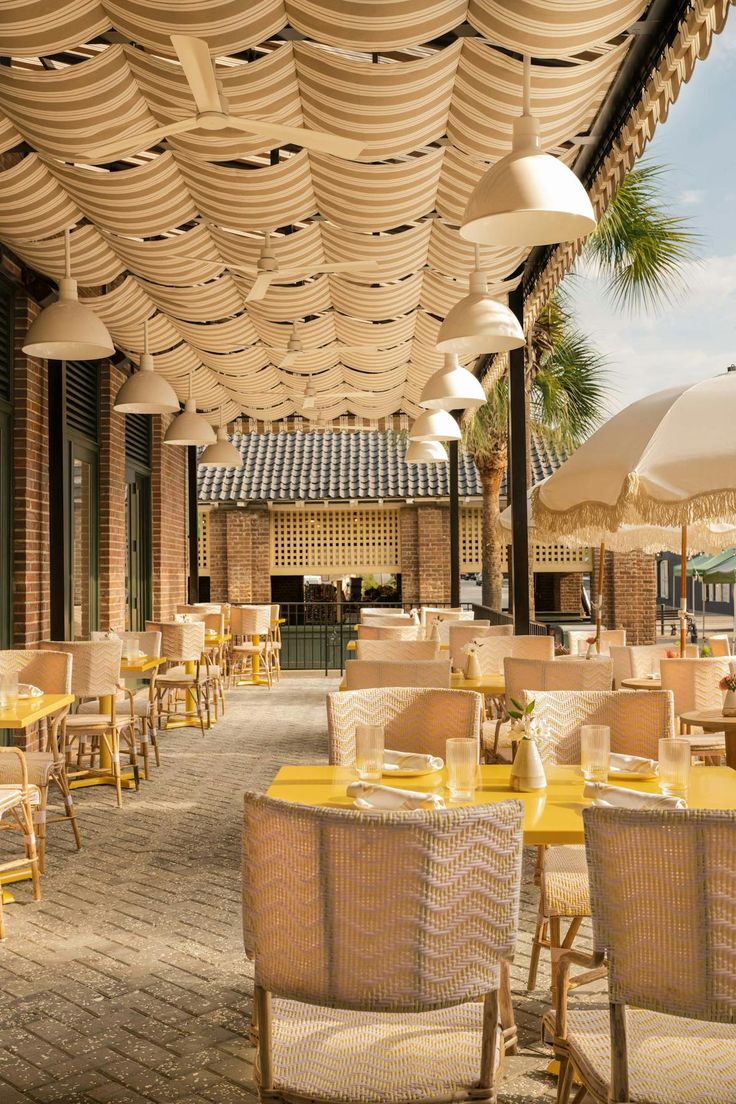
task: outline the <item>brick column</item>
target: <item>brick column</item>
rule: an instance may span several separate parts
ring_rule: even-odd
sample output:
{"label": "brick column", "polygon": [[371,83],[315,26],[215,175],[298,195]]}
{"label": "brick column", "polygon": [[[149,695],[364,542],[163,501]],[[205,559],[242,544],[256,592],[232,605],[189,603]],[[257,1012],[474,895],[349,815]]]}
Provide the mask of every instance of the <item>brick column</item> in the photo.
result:
{"label": "brick column", "polygon": [[213,507],[208,514],[209,550],[210,599],[214,602],[228,602],[228,572],[226,524],[227,518],[227,511]]}
{"label": "brick column", "polygon": [[450,541],[449,524],[449,508],[441,505],[420,505],[417,510],[418,555],[419,565],[419,596],[423,604],[450,604],[450,579],[449,556]]}
{"label": "brick column", "polygon": [[171,416],[154,416],[153,421],[152,445],[152,537],[153,589],[153,620],[167,620],[176,612],[176,605],[187,601],[188,556],[186,507],[187,503],[187,457],[185,447],[164,445],[163,438],[166,429],[171,420]]}
{"label": "brick column", "polygon": [[100,583],[99,622],[102,629],[110,627],[119,630],[126,626],[126,612],[125,580],[127,561],[125,503],[125,416],[113,411],[113,401],[126,377],[120,369],[105,360],[100,367],[99,514],[99,565]]}
{"label": "brick column", "polygon": [[50,635],[49,516],[47,390],[46,362],[27,357],[20,349],[27,330],[39,311],[37,304],[20,290],[16,298],[15,346],[14,357],[13,466],[14,491],[13,523],[13,643],[18,648],[31,647]]}
{"label": "brick column", "polygon": [[271,594],[269,567],[269,541],[270,527],[268,511],[264,509],[238,509],[224,511],[225,517],[226,574],[227,584],[227,600],[234,603],[270,602]]}
{"label": "brick column", "polygon": [[400,523],[400,554],[401,596],[403,602],[418,605],[420,600],[418,516],[418,509],[414,506],[402,506],[399,513]]}
{"label": "brick column", "polygon": [[[638,552],[624,553],[608,553],[605,558],[605,569],[602,619],[607,628],[626,628],[628,644],[651,644],[656,642],[656,560],[654,556]],[[591,576],[592,594],[597,592],[597,561]]]}
{"label": "brick column", "polygon": [[582,573],[554,573],[555,610],[573,613],[582,613]]}
{"label": "brick column", "polygon": [[251,601],[258,603],[269,603],[271,599],[270,568],[270,522],[268,509],[253,509],[246,511],[250,518],[251,526]]}

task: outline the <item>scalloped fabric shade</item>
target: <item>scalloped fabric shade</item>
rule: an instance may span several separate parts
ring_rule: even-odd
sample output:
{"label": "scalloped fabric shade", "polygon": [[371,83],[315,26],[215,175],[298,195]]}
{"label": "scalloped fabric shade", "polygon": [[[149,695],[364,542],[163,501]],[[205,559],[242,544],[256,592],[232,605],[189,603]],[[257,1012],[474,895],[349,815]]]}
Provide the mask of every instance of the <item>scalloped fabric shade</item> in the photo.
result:
{"label": "scalloped fabric shade", "polygon": [[228,438],[225,426],[220,426],[217,430],[215,443],[208,445],[198,460],[199,466],[212,467],[242,468],[244,464],[241,454]]}
{"label": "scalloped fabric shade", "polygon": [[139,370],[132,373],[118,391],[113,408],[118,413],[160,414],[177,412],[180,408],[178,397],[167,380],[155,372],[153,358],[149,353],[142,353],[140,361]]}
{"label": "scalloped fabric shade", "polygon": [[167,430],[164,439],[164,444],[177,445],[211,445],[216,441],[215,431],[205,417],[197,413],[195,401],[191,396],[185,403],[184,411],[173,420]]}
{"label": "scalloped fabric shade", "polygon": [[42,310],[29,328],[22,349],[27,355],[51,360],[102,359],[114,353],[114,345],[105,325],[92,309],[79,302],[76,281],[68,276],[60,279],[58,299]]}
{"label": "scalloped fabric shade", "polygon": [[448,462],[448,455],[442,444],[438,441],[420,441],[416,440],[410,442],[406,450],[404,459],[407,464]]}
{"label": "scalloped fabric shade", "polygon": [[439,442],[449,440],[460,440],[462,435],[458,422],[445,410],[428,410],[417,418],[410,429],[408,434],[410,441],[431,442]]}
{"label": "scalloped fabric shade", "polygon": [[473,373],[458,363],[456,354],[445,354],[445,364],[426,381],[418,404],[428,409],[451,411],[455,410],[476,409],[485,403],[486,395],[481,383]]}

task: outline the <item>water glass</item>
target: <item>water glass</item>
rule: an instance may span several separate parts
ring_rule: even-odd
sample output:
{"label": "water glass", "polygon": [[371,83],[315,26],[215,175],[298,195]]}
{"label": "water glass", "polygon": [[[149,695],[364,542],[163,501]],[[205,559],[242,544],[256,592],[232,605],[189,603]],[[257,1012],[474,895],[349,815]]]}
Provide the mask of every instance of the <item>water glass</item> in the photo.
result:
{"label": "water glass", "polygon": [[446,741],[446,762],[448,785],[450,799],[454,801],[472,801],[478,778],[478,758],[479,752],[477,740],[469,738],[451,738]]}
{"label": "water glass", "polygon": [[580,730],[581,754],[581,765],[582,773],[586,781],[593,782],[603,782],[607,780],[610,764],[610,727],[601,725],[583,725]]}
{"label": "water glass", "polygon": [[683,797],[687,795],[691,758],[691,746],[687,740],[675,738],[660,738],[659,743],[659,788],[663,794]]}
{"label": "water glass", "polygon": [[10,708],[14,708],[16,704],[18,696],[18,676],[17,672],[9,672],[0,674],[0,707]]}
{"label": "water glass", "polygon": [[139,656],[139,637],[128,637],[125,639],[124,650],[124,658],[129,661],[136,660]]}
{"label": "water glass", "polygon": [[384,730],[383,726],[358,723],[355,727],[355,763],[359,779],[366,781],[380,781],[382,776],[384,756]]}

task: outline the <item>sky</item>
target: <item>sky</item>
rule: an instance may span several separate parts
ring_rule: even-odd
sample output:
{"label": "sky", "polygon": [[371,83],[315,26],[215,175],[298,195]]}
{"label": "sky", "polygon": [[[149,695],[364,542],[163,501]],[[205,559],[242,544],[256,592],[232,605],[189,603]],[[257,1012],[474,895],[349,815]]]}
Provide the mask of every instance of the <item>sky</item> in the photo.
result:
{"label": "sky", "polygon": [[723,33],[716,37],[707,60],[697,63],[691,81],[682,88],[678,102],[672,106],[666,123],[658,128],[642,159],[668,166],[664,183],[670,212],[686,216],[702,238],[697,260],[686,268],[684,285],[672,303],[652,315],[620,311],[603,292],[602,282],[592,273],[565,280],[577,325],[606,357],[610,375],[609,409],[611,413],[642,396],[675,384],[692,382],[721,373],[736,360],[736,114],[733,109],[736,80],[736,15],[732,14]]}

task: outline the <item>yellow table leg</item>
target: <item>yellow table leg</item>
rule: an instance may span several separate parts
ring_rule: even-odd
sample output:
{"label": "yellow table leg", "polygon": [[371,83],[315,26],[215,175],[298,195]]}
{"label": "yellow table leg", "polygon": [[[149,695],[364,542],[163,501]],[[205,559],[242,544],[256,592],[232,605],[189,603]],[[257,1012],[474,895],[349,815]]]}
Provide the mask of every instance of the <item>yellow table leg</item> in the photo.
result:
{"label": "yellow table leg", "polygon": [[[199,728],[200,724],[197,712],[196,696],[193,691],[187,690],[185,696],[185,713],[180,716],[169,717],[166,721],[166,729],[189,727],[195,727]],[[196,661],[185,661],[184,666],[185,674],[195,676],[197,666]],[[204,729],[212,727],[204,717]]]}
{"label": "yellow table leg", "polygon": [[[260,678],[260,656],[257,652],[252,658],[252,677],[244,679],[238,680],[237,686],[246,685],[268,685],[268,680]],[[252,634],[252,643],[257,646],[260,644],[261,638],[260,634]]]}
{"label": "yellow table leg", "polygon": [[[110,752],[104,739],[100,736],[99,745],[99,769],[105,773],[85,778],[75,779],[70,782],[70,789],[77,789],[100,785],[115,785],[115,779],[112,773],[112,764]],[[131,767],[122,773],[121,784],[123,789],[135,789],[136,785],[133,767]],[[112,711],[112,695],[103,695],[98,699],[100,712],[109,716]]]}

